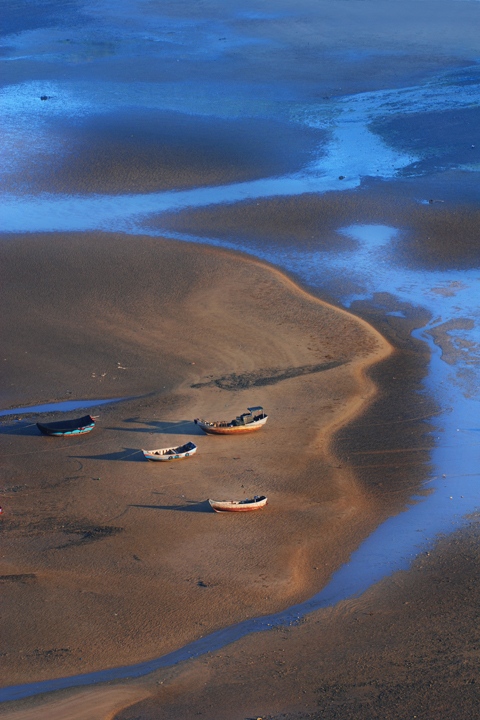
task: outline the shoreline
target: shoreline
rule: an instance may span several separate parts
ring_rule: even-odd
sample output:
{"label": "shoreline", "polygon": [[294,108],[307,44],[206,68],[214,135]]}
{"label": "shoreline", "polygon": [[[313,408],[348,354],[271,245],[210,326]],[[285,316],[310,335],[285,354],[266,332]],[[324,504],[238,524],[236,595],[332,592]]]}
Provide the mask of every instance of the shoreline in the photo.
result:
{"label": "shoreline", "polygon": [[[214,317],[217,340],[224,349],[221,358],[215,356],[213,364],[210,356],[212,338],[206,342],[201,328],[189,332],[195,337],[177,338],[167,350],[167,370],[172,368],[172,357],[191,356],[195,347],[195,360],[190,359],[189,365],[183,360],[184,377],[181,381],[175,380],[179,362],[173,360],[173,390],[159,396],[131,403],[132,410],[145,414],[149,407],[165,420],[151,421],[150,430],[158,430],[157,422],[164,428],[172,412],[178,418],[178,411],[193,418],[201,407],[210,407],[213,413],[223,405],[241,411],[242,405],[252,401],[242,400],[246,392],[251,398],[253,390],[228,390],[211,387],[209,376],[225,377],[225,370],[233,369],[235,377],[239,378],[243,369],[249,378],[253,378],[254,394],[267,409],[273,408],[269,422],[252,440],[235,438],[226,440],[219,452],[212,452],[211,438],[199,437],[199,458],[205,453],[204,468],[193,459],[182,465],[182,475],[186,474],[187,484],[164,486],[162,507],[176,507],[177,491],[189,484],[188,478],[195,478],[196,497],[189,500],[198,506],[200,486],[208,497],[212,487],[211,474],[227,473],[226,480],[231,492],[249,482],[244,491],[248,494],[259,486],[260,474],[270,478],[268,492],[272,497],[268,513],[250,523],[248,532],[254,537],[245,536],[245,528],[235,526],[233,536],[224,528],[217,528],[218,537],[205,534],[204,510],[184,513],[179,509],[173,513],[179,515],[181,525],[199,541],[199,537],[208,538],[205,545],[216,553],[214,562],[196,557],[193,546],[182,537],[183,531],[177,529],[179,521],[168,519],[169,512],[163,512],[167,528],[175,528],[173,544],[165,539],[159,541],[165,553],[185,565],[183,572],[191,574],[192,562],[199,566],[186,589],[184,580],[178,585],[177,572],[170,562],[162,563],[162,573],[172,574],[168,591],[162,590],[163,608],[174,596],[177,607],[179,600],[179,588],[184,597],[182,605],[191,604],[192,626],[201,619],[211,631],[259,614],[265,614],[309,596],[312,589],[318,589],[334,568],[343,562],[362,536],[376,523],[374,507],[369,507],[369,502],[348,469],[331,468],[332,458],[328,455],[330,442],[327,438],[371,401],[377,388],[368,377],[368,368],[391,354],[391,346],[367,323],[310,295],[286,276],[263,263],[227,252],[167,242],[154,243],[149,239],[136,240],[135,244],[122,238],[108,239],[101,235],[101,244],[94,236],[91,240],[81,239],[82,250],[87,245],[95,257],[90,268],[82,269],[85,278],[90,271],[92,287],[96,286],[98,271],[98,261],[107,256],[112,242],[123,257],[130,255],[130,271],[135,263],[140,244],[145,244],[140,254],[153,253],[159,262],[154,277],[158,280],[161,256],[166,254],[170,263],[176,258],[176,273],[174,281],[163,276],[164,292],[169,292],[168,283],[175,288],[178,297],[179,287],[184,294],[168,307],[173,311],[173,318],[162,318],[163,333],[179,320],[187,298],[187,304],[196,321],[207,322],[210,328]],[[98,492],[99,482],[85,476],[103,475],[110,472],[110,463],[115,454],[113,447],[118,444],[118,430],[105,428],[94,447],[105,445],[106,455],[82,456],[80,462],[85,477],[69,482],[73,485],[67,489],[60,479],[55,494],[48,499],[63,513],[76,502],[78,506],[74,515],[92,516],[89,527],[116,508],[120,511],[120,533],[114,532],[110,539],[100,539],[88,544],[65,542],[62,551],[55,550],[55,542],[65,537],[58,525],[58,521],[45,525],[45,514],[37,507],[37,517],[33,524],[41,548],[32,553],[27,550],[18,528],[12,534],[10,552],[19,552],[17,563],[11,561],[4,575],[22,572],[48,557],[48,564],[27,590],[33,601],[35,597],[35,584],[46,584],[42,591],[48,593],[49,578],[64,578],[61,582],[72,590],[87,581],[85,561],[90,568],[104,568],[106,544],[110,546],[112,561],[121,551],[124,558],[129,547],[137,549],[138,556],[153,554],[149,533],[158,523],[150,517],[145,520],[145,527],[140,531],[137,522],[130,520],[135,499],[130,497],[130,512],[121,511],[120,498],[132,495],[131,486],[123,469],[129,462],[116,463],[119,477],[108,479],[96,502],[106,502],[110,512],[100,507],[92,513],[93,492]],[[320,358],[328,365],[328,357],[333,352],[342,356],[343,364],[335,368],[277,382],[267,359],[272,357],[272,350],[276,353],[277,367],[317,367]],[[162,651],[155,656],[162,655],[195,637],[185,633],[185,617],[179,625],[175,617],[172,604],[169,623],[175,642],[153,643]],[[152,478],[152,471],[143,464],[129,461],[138,483],[146,485],[140,494],[143,500],[153,493],[158,493],[158,471]],[[62,667],[65,675],[94,670],[95,665],[68,661],[64,658],[55,658],[49,672],[49,677],[60,676]],[[60,475],[67,470],[69,462],[57,445],[44,456],[43,473],[53,470]],[[54,282],[56,270],[51,264],[53,255],[50,251],[52,243],[59,249],[59,238],[45,238],[41,243],[37,237],[34,244],[37,251],[36,266],[42,262],[42,253],[47,255],[50,271],[49,282]],[[130,562],[122,561],[122,571],[127,579],[132,572],[136,584],[148,582],[143,588],[152,601],[151,581]],[[67,247],[71,239],[60,241],[62,262],[75,262],[80,240],[76,236],[72,248]],[[228,596],[240,598],[246,581],[250,584],[250,595],[256,599],[233,609],[224,593],[228,587]],[[279,421],[288,398],[302,404],[301,410],[290,405],[289,413],[294,421],[287,434]],[[12,685],[22,680],[31,661],[17,663],[18,670],[12,675],[15,664],[10,657],[8,670]],[[10,445],[22,455],[22,451],[38,438],[9,435]],[[271,443],[274,439],[283,450],[284,460],[265,457],[264,443]],[[122,402],[122,408],[109,408],[104,415],[113,422],[125,423],[126,406]],[[206,602],[199,595],[196,578],[209,578],[205,584],[214,591],[215,597]],[[237,455],[243,457],[245,453],[248,466],[254,466],[254,478],[243,460],[240,472],[235,468],[232,478],[227,478]],[[36,638],[39,648],[53,644],[53,628]],[[71,348],[57,359],[57,368],[64,373],[72,353]],[[111,636],[114,628],[110,620],[96,628],[104,633],[102,644]],[[125,328],[117,317],[114,328],[134,338],[139,337],[132,326]],[[124,428],[131,439],[132,431],[149,432],[148,421],[139,418],[139,428]],[[97,595],[105,593],[106,587],[90,576],[88,583]],[[315,427],[310,428],[307,420],[312,399],[316,408]],[[87,524],[81,527],[70,519],[70,538],[72,532],[81,538]],[[320,551],[325,560],[325,565],[320,572],[314,569],[314,559]],[[204,296],[207,275],[209,291],[206,307],[199,307],[198,298]],[[129,602],[123,611],[118,589],[115,594],[120,613],[132,612],[132,606]],[[93,434],[90,445],[88,436],[79,442],[78,447],[86,453],[93,442]],[[175,419],[168,440],[185,439],[185,434],[175,433]],[[262,558],[253,559],[252,554],[255,543],[263,547]],[[141,299],[149,298],[148,289],[152,287],[153,277],[144,281],[145,289]],[[319,519],[322,527],[319,536],[312,541],[309,527],[318,528]],[[76,556],[74,562],[69,558],[68,574],[61,555],[66,553]],[[296,455],[295,448],[301,438],[306,457]],[[140,659],[134,644],[128,652],[134,663]],[[144,266],[140,263],[132,274],[131,283],[135,282],[137,274],[144,272]],[[294,462],[296,481],[293,487],[288,462]],[[116,295],[118,288],[114,278],[106,293]],[[156,562],[149,561],[147,575],[157,572]],[[19,629],[18,608],[9,621]],[[291,532],[288,540],[282,537],[285,520]],[[10,251],[15,256],[24,240],[19,244],[9,244]],[[192,392],[191,386],[194,379],[202,381],[200,389]],[[138,391],[138,378],[132,383],[122,383],[121,388],[134,387]],[[8,531],[10,517],[8,512],[3,521],[3,529]],[[316,478],[319,471],[325,479],[320,490]],[[152,651],[143,645],[143,659],[152,655]],[[262,371],[264,380],[266,369],[270,372],[267,384],[262,385]],[[126,656],[124,652],[118,655],[118,646],[115,653],[124,665]],[[205,275],[198,274],[198,263],[209,272]],[[246,302],[248,283],[254,298]],[[243,580],[232,585],[232,572]],[[32,493],[41,493],[41,479],[37,478],[38,485]],[[39,336],[49,337],[44,328],[39,328]],[[248,307],[249,322],[245,323],[245,302]],[[316,334],[309,333],[314,316]],[[64,591],[60,587],[60,593],[55,601],[58,612],[58,602]],[[150,615],[143,601],[141,613]],[[90,606],[89,613],[99,611],[100,607]],[[24,453],[22,463],[28,463],[29,454]],[[85,464],[92,465],[92,471],[85,473]],[[266,588],[267,594],[261,601],[263,584]],[[97,668],[99,664],[97,643],[95,656]],[[247,354],[241,349],[242,341],[249,350]],[[346,518],[348,522],[347,537],[344,537]],[[342,538],[342,547],[338,547],[336,538]],[[83,613],[81,600],[76,610]],[[236,298],[242,298],[241,312]],[[50,329],[54,334],[57,329],[54,322]],[[344,336],[339,335],[337,329],[341,325]],[[95,340],[97,336],[95,326],[91,336]],[[224,548],[227,531],[229,547]],[[149,310],[155,318],[156,306]],[[22,316],[19,308],[16,326]],[[109,494],[115,486],[115,499]],[[46,678],[43,671],[36,679]],[[35,291],[42,291],[41,281]],[[317,394],[323,396],[318,406]],[[149,501],[153,511],[158,506]],[[134,621],[127,633],[134,631]],[[300,477],[302,481],[300,488],[296,486]],[[239,559],[239,552],[242,547],[243,558]],[[101,656],[107,658],[103,646]],[[104,327],[104,317],[98,323]],[[225,459],[229,454],[233,455],[232,460]],[[275,548],[269,538],[275,538]],[[328,351],[323,348],[326,341],[328,345]],[[48,356],[48,342],[44,350]],[[74,632],[70,644],[76,640]],[[228,266],[228,273],[225,281],[225,270]],[[33,242],[28,250],[33,252]],[[132,539],[125,539],[130,532]],[[219,613],[223,620],[218,622]],[[88,357],[88,343],[85,348]],[[105,526],[113,525],[111,520]],[[58,558],[51,563],[54,555]],[[110,308],[108,318],[112,317]]]}

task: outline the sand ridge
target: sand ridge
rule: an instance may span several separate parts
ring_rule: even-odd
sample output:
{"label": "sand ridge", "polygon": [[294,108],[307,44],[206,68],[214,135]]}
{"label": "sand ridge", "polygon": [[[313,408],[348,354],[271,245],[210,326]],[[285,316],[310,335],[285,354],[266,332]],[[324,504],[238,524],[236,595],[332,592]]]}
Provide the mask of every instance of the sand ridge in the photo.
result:
{"label": "sand ridge", "polygon": [[[100,408],[98,425],[91,434],[73,439],[44,438],[34,427],[35,418],[5,419],[1,427],[2,456],[5,464],[2,574],[5,593],[5,633],[9,654],[1,658],[5,686],[128,664],[159,656],[213,630],[288,606],[316,592],[379,520],[374,501],[346,467],[339,467],[329,453],[331,433],[373,399],[375,388],[365,371],[391,353],[391,346],[367,323],[311,297],[279,272],[255,260],[198,246],[119,235],[18,237],[2,246],[4,321],[9,348],[6,365],[5,403],[13,404],[83,397],[126,397],[132,399]],[[263,404],[270,416],[265,430],[242,438],[206,437],[192,422],[194,416],[233,417],[251,404]],[[258,493],[269,495],[268,510],[245,517],[218,516],[211,512],[206,498],[226,499]],[[166,447],[189,439],[198,444],[198,453],[190,460],[167,466],[144,461],[140,448]]]}

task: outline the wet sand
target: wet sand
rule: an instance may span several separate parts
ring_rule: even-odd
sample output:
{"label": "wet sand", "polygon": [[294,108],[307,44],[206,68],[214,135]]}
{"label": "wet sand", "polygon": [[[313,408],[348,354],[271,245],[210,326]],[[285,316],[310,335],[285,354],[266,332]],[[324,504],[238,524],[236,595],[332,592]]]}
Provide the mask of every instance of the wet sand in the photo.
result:
{"label": "wet sand", "polygon": [[[1,670],[4,686],[82,673],[156,658],[216,629],[286,607],[319,591],[331,574],[385,516],[385,509],[331,453],[331,433],[369,405],[377,390],[366,370],[391,355],[391,346],[368,324],[307,294],[275,269],[241,256],[183,243],[107,234],[13,237],[2,243],[2,332],[5,342],[3,408],[80,398],[131,398],[99,409],[99,424],[90,435],[62,439],[41,437],[34,423],[39,417],[4,418],[0,430],[4,466],[1,569],[5,648]],[[224,438],[204,436],[192,420],[198,416],[230,419],[254,403],[264,406],[270,417],[264,430],[244,437]],[[206,500],[254,495],[268,494],[267,510],[247,516],[216,515],[211,511]],[[198,455],[183,462],[165,465],[145,461],[139,450],[178,444],[188,439],[198,444]]]}
{"label": "wet sand", "polygon": [[[388,370],[407,353],[389,355],[390,346],[368,325],[307,295],[277,271],[248,258],[184,243],[102,235],[16,237],[1,245],[4,303],[15,296],[4,324],[11,352],[5,360],[9,405],[83,397],[136,397],[98,409],[99,424],[90,435],[66,440],[42,437],[33,425],[37,417],[4,418],[0,427],[4,471],[1,580],[4,603],[2,677],[6,686],[128,664],[159,656],[218,628],[285,607],[312,595],[388,513],[400,511],[406,496],[400,485],[388,490],[367,482],[368,471],[332,455],[332,432],[348,447],[348,432],[361,444],[362,418],[381,407]],[[478,517],[463,531],[440,540],[435,548],[420,555],[410,571],[394,574],[360,596],[306,616],[299,624],[248,636],[220,650],[135,680],[54,693],[0,706],[0,715],[17,720],[143,720],[203,717],[238,720],[248,717],[281,720],[353,718],[475,718],[478,706]],[[263,431],[240,439],[202,436],[192,420],[196,415],[233,416],[251,403],[263,404],[271,416]],[[207,497],[249,494],[267,492],[268,509],[252,516],[220,516],[209,511]],[[198,443],[198,454],[189,461],[167,466],[144,462],[138,449],[171,445],[189,438]],[[402,474],[407,487],[415,470],[408,466]],[[22,267],[22,292],[15,288]],[[36,302],[43,312],[31,312]]]}
{"label": "wet sand", "polygon": [[478,681],[478,613],[480,587],[478,582],[479,552],[479,527],[477,514],[466,529],[447,538],[440,538],[435,551],[422,553],[409,572],[398,573],[373,587],[362,596],[310,615],[297,627],[278,628],[260,635],[250,636],[219,652],[151,678],[151,697],[116,715],[116,720],[152,720],[159,717],[172,720],[202,716],[211,720],[255,718],[266,720],[370,720],[374,718],[393,720],[410,717],[473,720],[477,717],[480,692]]}

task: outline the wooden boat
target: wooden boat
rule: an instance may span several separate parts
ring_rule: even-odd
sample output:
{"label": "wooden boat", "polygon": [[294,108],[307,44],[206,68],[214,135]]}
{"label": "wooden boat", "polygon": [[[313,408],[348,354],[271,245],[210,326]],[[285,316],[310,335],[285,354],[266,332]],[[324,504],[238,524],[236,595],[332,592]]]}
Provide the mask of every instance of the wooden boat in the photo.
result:
{"label": "wooden boat", "polygon": [[67,436],[83,434],[90,432],[95,427],[95,420],[98,418],[87,415],[80,418],[76,419],[58,421],[46,424],[36,423],[37,427],[43,434],[51,436]]}
{"label": "wooden boat", "polygon": [[146,459],[154,461],[165,461],[176,460],[186,458],[196,453],[197,447],[194,443],[190,442],[177,447],[166,448],[154,450],[142,450],[143,453]]}
{"label": "wooden boat", "polygon": [[215,512],[241,512],[254,511],[263,508],[267,503],[267,496],[254,496],[254,499],[247,499],[236,501],[216,501],[209,498],[209,503]]}
{"label": "wooden boat", "polygon": [[198,418],[193,421],[197,425],[208,434],[241,434],[254,431],[259,429],[266,423],[268,416],[264,411],[262,407],[258,406],[257,407],[247,408],[248,412],[242,414],[231,421],[208,421]]}

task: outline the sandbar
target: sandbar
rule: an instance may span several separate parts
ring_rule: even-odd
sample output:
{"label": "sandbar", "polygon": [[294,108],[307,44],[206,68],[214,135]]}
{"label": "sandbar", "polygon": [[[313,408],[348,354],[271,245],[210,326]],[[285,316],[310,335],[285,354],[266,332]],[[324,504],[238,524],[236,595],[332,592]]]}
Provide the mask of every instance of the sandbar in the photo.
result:
{"label": "sandbar", "polygon": [[[26,414],[4,418],[0,430],[4,468],[1,567],[5,653],[0,660],[4,687],[131,664],[163,655],[199,637],[242,620],[280,610],[317,592],[381,519],[375,499],[331,453],[331,439],[336,430],[367,407],[378,392],[367,371],[392,353],[391,345],[365,321],[314,298],[279,271],[249,257],[192,244],[121,234],[10,235],[2,245],[2,331],[5,342],[3,409],[76,398],[128,398],[98,409],[99,421],[91,434],[74,438],[46,438],[34,425],[40,418]],[[251,405],[263,405],[270,417],[264,430],[242,437],[208,437],[192,422],[196,416],[230,420]],[[266,493],[270,502],[264,511],[233,516],[213,514],[206,500],[239,498]],[[196,456],[178,463],[148,463],[140,450],[164,447],[192,440],[199,446]]]}

